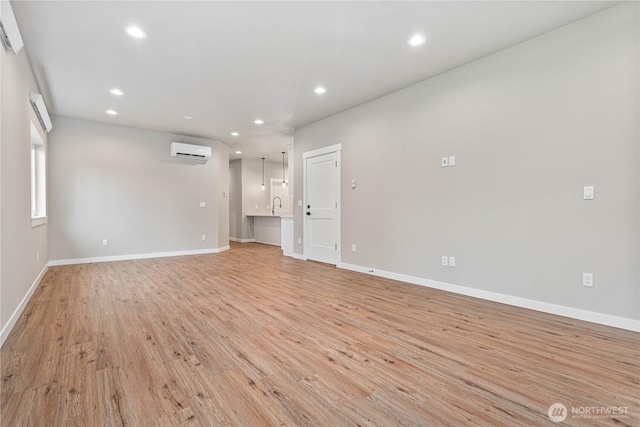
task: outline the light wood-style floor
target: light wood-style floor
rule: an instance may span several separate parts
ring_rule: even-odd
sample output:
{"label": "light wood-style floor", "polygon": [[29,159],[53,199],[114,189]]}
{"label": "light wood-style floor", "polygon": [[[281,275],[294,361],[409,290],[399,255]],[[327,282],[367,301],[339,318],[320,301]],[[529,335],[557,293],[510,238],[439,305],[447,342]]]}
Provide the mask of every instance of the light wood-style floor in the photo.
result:
{"label": "light wood-style floor", "polygon": [[[400,425],[451,426],[483,425],[492,426],[554,425],[546,414],[551,403],[563,403],[570,413],[564,425],[640,425],[640,334],[520,309],[283,257],[279,248],[255,244],[233,245],[231,250],[220,254],[54,267],[49,270],[2,349],[1,426],[267,426],[286,425],[323,426],[393,426]],[[574,418],[571,407],[627,407],[627,415],[614,418]]]}

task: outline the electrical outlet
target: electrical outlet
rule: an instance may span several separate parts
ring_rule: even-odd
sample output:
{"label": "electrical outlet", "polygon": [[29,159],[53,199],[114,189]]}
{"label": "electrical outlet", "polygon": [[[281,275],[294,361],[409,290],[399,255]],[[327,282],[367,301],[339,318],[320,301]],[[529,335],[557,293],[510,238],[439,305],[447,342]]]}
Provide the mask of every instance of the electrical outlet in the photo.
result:
{"label": "electrical outlet", "polygon": [[204,241],[206,240],[206,236],[204,233],[201,237],[201,240]]}
{"label": "electrical outlet", "polygon": [[351,249],[352,252],[356,252],[356,244],[352,244]]}
{"label": "electrical outlet", "polygon": [[442,266],[448,266],[448,257],[446,256],[442,256],[441,260]]}
{"label": "electrical outlet", "polygon": [[200,208],[205,208],[206,206],[206,202],[204,201],[200,201],[200,205],[199,203]]}
{"label": "electrical outlet", "polygon": [[455,257],[454,256],[450,256],[449,255],[448,260],[449,267],[455,267],[456,265]]}
{"label": "electrical outlet", "polygon": [[107,246],[108,245],[108,241],[107,239],[103,239],[102,244],[103,246]]}
{"label": "electrical outlet", "polygon": [[456,165],[456,161],[455,156],[449,156],[448,159],[448,166],[451,167]]}
{"label": "electrical outlet", "polygon": [[583,199],[586,200],[590,200],[594,199],[594,187],[592,186],[585,186],[583,189]]}
{"label": "electrical outlet", "polygon": [[588,287],[593,287],[593,274],[591,273],[583,273],[583,286]]}

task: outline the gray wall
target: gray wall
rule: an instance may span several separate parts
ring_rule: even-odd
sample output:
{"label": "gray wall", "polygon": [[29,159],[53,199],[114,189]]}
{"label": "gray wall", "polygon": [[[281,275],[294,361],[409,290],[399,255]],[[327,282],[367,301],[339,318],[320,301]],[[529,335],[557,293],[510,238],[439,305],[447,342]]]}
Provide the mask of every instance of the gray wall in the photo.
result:
{"label": "gray wall", "polygon": [[[233,225],[230,232],[232,238],[240,240],[249,240],[254,239],[254,226],[252,217],[246,217],[246,214],[269,214],[271,204],[269,187],[271,178],[282,179],[282,162],[265,161],[265,190],[261,190],[262,178],[262,159],[238,159],[230,163],[231,178],[232,184],[230,188],[232,192],[231,198],[233,202],[231,208],[233,219],[229,222]],[[284,178],[288,180],[288,169],[285,163]]]}
{"label": "gray wall", "polygon": [[[466,287],[632,319],[640,319],[639,296],[639,84],[638,3],[618,6],[423,82],[295,131],[295,200],[303,199],[302,152],[338,143],[342,143],[342,262]],[[295,252],[302,255],[302,208],[295,207]],[[595,185],[595,200],[582,201],[582,187]],[[440,265],[441,255],[456,256],[457,266],[451,269]],[[456,155],[456,167],[441,168],[441,156]],[[582,287],[582,272],[594,273],[594,288]],[[351,190],[350,179],[357,179],[358,188]],[[350,252],[352,243],[357,244],[358,252]]]}
{"label": "gray wall", "polygon": [[[60,260],[175,252],[216,250],[228,245],[229,188],[228,149],[226,145],[214,141],[69,118],[54,117],[54,128],[49,137],[50,239],[50,256],[53,261]],[[170,157],[170,144],[174,141],[212,146],[212,157],[205,165]],[[198,207],[201,200],[207,203],[205,208]],[[108,246],[102,246],[102,239],[108,239]],[[206,235],[206,241],[201,240],[201,234]]]}
{"label": "gray wall", "polygon": [[216,152],[218,185],[217,188],[217,196],[213,198],[217,200],[217,223],[218,227],[217,234],[217,248],[228,248],[229,244],[230,220],[230,211],[229,207],[230,189],[229,156],[229,148],[224,143],[216,142],[212,144],[215,148],[211,151]]}
{"label": "gray wall", "polygon": [[253,218],[244,216],[248,213],[268,213],[268,180],[269,174],[267,171],[267,162],[265,162],[265,190],[261,190],[262,176],[262,163],[260,159],[242,159],[242,239],[255,239]]}
{"label": "gray wall", "polygon": [[[1,188],[0,197],[1,212],[0,217],[0,330],[4,330],[12,316],[29,290],[45,267],[48,260],[47,244],[48,224],[31,228],[30,131],[30,125],[32,121],[41,132],[43,140],[47,145],[47,137],[42,130],[29,101],[29,92],[40,92],[37,85],[24,49],[16,56],[0,47],[0,72],[1,76],[0,103],[0,184]],[[35,258],[39,251],[39,261]]]}
{"label": "gray wall", "polygon": [[242,207],[242,160],[234,160],[229,163],[230,178],[229,195],[229,234],[231,239],[242,239],[242,222],[243,218]]}

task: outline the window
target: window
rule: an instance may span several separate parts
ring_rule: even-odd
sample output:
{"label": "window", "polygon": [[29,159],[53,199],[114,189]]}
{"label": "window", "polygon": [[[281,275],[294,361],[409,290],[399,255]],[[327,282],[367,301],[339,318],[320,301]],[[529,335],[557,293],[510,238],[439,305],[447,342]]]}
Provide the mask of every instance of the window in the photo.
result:
{"label": "window", "polygon": [[35,125],[31,122],[31,148],[30,146],[31,156],[31,221],[32,227],[47,223],[46,204],[46,154],[45,145]]}

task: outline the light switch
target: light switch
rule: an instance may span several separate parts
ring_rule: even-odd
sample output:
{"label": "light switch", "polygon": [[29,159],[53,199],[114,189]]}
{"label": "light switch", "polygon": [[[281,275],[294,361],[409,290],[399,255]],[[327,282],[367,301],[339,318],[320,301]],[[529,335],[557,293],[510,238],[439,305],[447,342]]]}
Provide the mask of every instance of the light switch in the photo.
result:
{"label": "light switch", "polygon": [[592,186],[585,186],[583,189],[583,199],[586,200],[590,200],[594,199],[594,187]]}
{"label": "light switch", "polygon": [[202,201],[200,201],[200,205],[199,203],[200,208],[205,208],[206,206],[206,202]]}
{"label": "light switch", "polygon": [[298,200],[297,205],[298,207],[302,207],[302,200]]}
{"label": "light switch", "polygon": [[354,179],[352,179],[351,184],[351,188],[354,189],[356,188],[356,180]]}
{"label": "light switch", "polygon": [[442,167],[447,167],[448,165],[448,157],[442,157]]}

